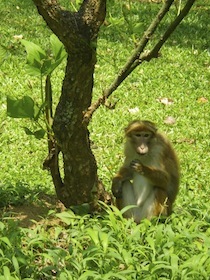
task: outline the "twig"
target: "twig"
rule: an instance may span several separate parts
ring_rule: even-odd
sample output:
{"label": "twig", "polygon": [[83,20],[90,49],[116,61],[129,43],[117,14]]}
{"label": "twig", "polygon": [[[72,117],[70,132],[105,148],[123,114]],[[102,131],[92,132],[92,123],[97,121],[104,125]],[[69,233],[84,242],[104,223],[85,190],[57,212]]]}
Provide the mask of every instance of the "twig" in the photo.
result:
{"label": "twig", "polygon": [[144,52],[144,50],[151,37],[156,30],[161,21],[165,15],[169,10],[174,1],[175,0],[166,0],[155,18],[149,27],[144,34],[138,46],[134,52],[125,65],[119,73],[116,78],[113,82],[108,88],[103,91],[103,95],[94,103],[92,104],[84,114],[84,123],[87,125],[96,109],[106,102],[106,100],[119,86],[129,75],[134,69],[144,61],[148,61],[153,58],[157,58],[159,54],[161,48],[185,16],[187,15],[195,1],[196,0],[188,0],[186,4],[180,13],[171,24],[164,34],[158,42],[151,51]]}
{"label": "twig", "polygon": [[131,67],[130,66],[129,73],[130,73],[139,65],[144,61],[149,61],[153,58],[157,58],[159,56],[159,52],[161,48],[173,32],[183,19],[189,12],[191,8],[196,0],[188,0],[188,1],[184,7],[176,18],[171,24],[165,32],[164,34],[158,42],[153,48],[151,51],[144,53],[140,56],[140,59],[135,61]]}

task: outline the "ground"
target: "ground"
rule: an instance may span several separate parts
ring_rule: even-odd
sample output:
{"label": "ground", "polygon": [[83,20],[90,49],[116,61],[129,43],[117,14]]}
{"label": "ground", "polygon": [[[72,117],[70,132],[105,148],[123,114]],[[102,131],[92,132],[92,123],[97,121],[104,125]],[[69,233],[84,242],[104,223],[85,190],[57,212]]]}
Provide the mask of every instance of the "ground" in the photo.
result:
{"label": "ground", "polygon": [[1,216],[7,213],[6,215],[17,221],[20,227],[28,228],[31,227],[33,228],[37,223],[42,224],[48,222],[46,223],[52,224],[56,223],[60,220],[54,217],[49,217],[49,211],[55,211],[58,213],[64,211],[65,209],[64,205],[55,197],[57,196],[47,195],[44,195],[40,196],[39,201],[31,203],[32,204],[26,204],[14,206],[9,206],[1,212]]}

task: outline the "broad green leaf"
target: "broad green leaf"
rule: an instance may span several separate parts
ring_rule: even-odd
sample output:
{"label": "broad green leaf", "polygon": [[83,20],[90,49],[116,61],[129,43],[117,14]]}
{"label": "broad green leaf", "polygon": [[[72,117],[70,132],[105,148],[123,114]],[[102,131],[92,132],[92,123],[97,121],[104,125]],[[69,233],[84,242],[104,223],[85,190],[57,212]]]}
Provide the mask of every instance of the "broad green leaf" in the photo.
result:
{"label": "broad green leaf", "polygon": [[74,215],[73,211],[69,210],[61,213],[56,214],[56,216],[62,220],[62,221],[68,225],[70,225],[72,221],[72,219],[75,219],[75,213]]}
{"label": "broad green leaf", "polygon": [[40,107],[39,109],[39,107],[35,105],[34,108],[34,120],[37,121],[42,113],[43,113],[43,109],[45,108],[46,104],[46,102],[44,102]]}
{"label": "broad green leaf", "polygon": [[66,53],[63,45],[55,35],[53,33],[50,38],[54,59],[48,56],[44,50],[39,46],[31,42],[25,40],[21,40],[21,42],[25,47],[27,54],[27,62],[28,64],[26,68],[28,74],[35,76],[42,75],[47,75],[51,74],[54,70],[62,61],[66,56]]}
{"label": "broad green leaf", "polygon": [[87,231],[90,236],[92,240],[96,246],[99,245],[100,241],[99,243],[99,232],[93,229],[90,229],[90,227]]}
{"label": "broad green leaf", "polygon": [[15,269],[15,271],[19,276],[20,272],[19,265],[17,258],[14,256],[12,256],[12,262]]}
{"label": "broad green leaf", "polygon": [[170,255],[171,259],[171,269],[173,274],[175,275],[179,269],[179,257],[177,255],[173,254]]}
{"label": "broad green leaf", "polygon": [[[126,280],[131,278],[128,278],[128,275],[132,273],[134,271],[128,270],[124,271],[123,271],[117,274],[117,279],[120,280]],[[103,280],[116,279],[116,273],[111,271],[103,275],[103,279],[102,277]],[[125,276],[123,275],[121,274],[125,274]]]}
{"label": "broad green leaf", "polygon": [[17,280],[18,278],[12,276],[8,267],[7,266],[3,266],[4,276],[4,278],[0,278],[0,279],[9,280]]}
{"label": "broad green leaf", "polygon": [[6,236],[0,238],[0,243],[4,242],[8,247],[12,247],[12,246],[9,240]]}
{"label": "broad green leaf", "polygon": [[0,221],[0,231],[3,231],[5,227],[5,224]]}
{"label": "broad green leaf", "polygon": [[35,67],[28,64],[27,66],[26,64],[26,71],[29,75],[34,76],[40,76],[41,74],[41,64],[40,67]]}
{"label": "broad green leaf", "polygon": [[79,280],[83,280],[84,279],[85,280],[89,278],[90,276],[92,280],[93,279],[95,279],[98,275],[99,277],[99,273],[95,271],[87,270],[89,271],[87,271],[83,273],[82,274],[78,279]]}
{"label": "broad green leaf", "polygon": [[154,238],[150,237],[152,236],[147,236],[146,239],[150,247],[152,248],[153,252],[155,252],[155,243]]}
{"label": "broad green leaf", "polygon": [[32,98],[28,96],[25,96],[21,99],[16,99],[16,100],[8,96],[7,97],[7,115],[13,118],[28,118],[33,119],[34,117],[34,102]]}
{"label": "broad green leaf", "polygon": [[[4,252],[1,248],[0,250],[0,256],[3,257],[5,256]],[[1,258],[0,257],[0,259],[1,259]]]}
{"label": "broad green leaf", "polygon": [[109,240],[109,235],[108,234],[103,232],[99,232],[99,236],[101,241],[101,245],[102,243],[104,253],[106,253],[108,248]]}
{"label": "broad green leaf", "polygon": [[38,130],[34,132],[34,136],[38,139],[42,139],[43,138],[45,134],[45,130],[43,129],[39,129],[41,130]]}
{"label": "broad green leaf", "polygon": [[137,208],[137,206],[135,205],[129,205],[125,207],[121,210],[122,215],[123,214],[127,211],[133,208]]}
{"label": "broad green leaf", "polygon": [[55,69],[61,62],[63,59],[63,58],[55,62],[54,63],[52,58],[47,59],[43,60],[42,59],[42,63],[38,63],[38,62],[34,60],[33,65],[31,64],[26,65],[26,70],[28,74],[34,76],[38,76],[42,75],[42,76],[51,74]]}
{"label": "broad green leaf", "polygon": [[33,132],[26,127],[23,127],[24,130],[27,135],[33,135]]}
{"label": "broad green leaf", "polygon": [[51,60],[51,64],[47,70],[45,74],[47,75],[52,73],[56,68],[62,61],[64,59],[60,60],[55,61],[57,62],[52,62]]}
{"label": "broad green leaf", "polygon": [[44,75],[48,75],[52,73],[52,71],[56,68],[52,67],[52,62],[53,62],[52,58],[48,58],[44,60],[43,59],[43,63],[41,67],[41,74]]}
{"label": "broad green leaf", "polygon": [[[46,52],[39,46],[33,43],[23,39],[21,42],[25,47],[27,54],[27,62],[28,64],[26,69],[29,74],[32,75],[36,76],[41,74],[43,75],[46,73],[44,73],[47,66],[46,65],[45,61],[47,61],[49,60],[47,54],[46,56]],[[51,61],[50,64],[51,66]]]}
{"label": "broad green leaf", "polygon": [[36,137],[34,138],[41,139],[43,138],[45,134],[45,130],[43,129],[38,130],[34,132],[27,128],[28,127],[23,127],[24,130],[27,135],[32,135]]}
{"label": "broad green leaf", "polygon": [[39,46],[32,42],[30,42],[26,40],[22,39],[21,42],[25,47],[27,54],[27,60],[29,64],[35,67],[36,66],[38,67],[39,64],[41,64],[41,62],[43,59],[47,59],[47,56],[44,50]]}
{"label": "broad green leaf", "polygon": [[52,34],[50,37],[51,47],[52,45],[52,51],[55,61],[60,61],[59,64],[63,59],[65,56],[66,58],[66,52],[63,45],[59,39],[58,39],[56,35]]}
{"label": "broad green leaf", "polygon": [[[65,272],[61,272],[61,274],[59,276],[59,280],[72,280],[73,279],[71,274],[70,273],[66,272],[65,274]],[[66,274],[68,273],[68,275]]]}
{"label": "broad green leaf", "polygon": [[5,280],[11,280],[11,276],[9,268],[6,266],[3,267],[3,268]]}

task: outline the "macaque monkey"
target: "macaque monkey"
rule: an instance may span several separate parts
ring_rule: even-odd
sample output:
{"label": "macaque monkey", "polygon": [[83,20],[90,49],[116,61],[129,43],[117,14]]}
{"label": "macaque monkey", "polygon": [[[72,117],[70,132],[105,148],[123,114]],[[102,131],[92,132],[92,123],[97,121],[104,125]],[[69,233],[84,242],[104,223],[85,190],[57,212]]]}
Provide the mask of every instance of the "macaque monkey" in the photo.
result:
{"label": "macaque monkey", "polygon": [[123,165],[112,181],[112,190],[113,194],[116,198],[116,206],[120,209],[128,205],[134,205],[136,206],[126,211],[123,215],[127,218],[133,217],[138,224],[142,219],[146,218],[150,219],[154,216],[162,215],[167,216],[171,214],[172,210],[172,206],[178,192],[179,184],[179,164],[175,153],[168,139],[157,131],[157,129],[153,123],[149,121],[145,121],[135,120],[128,125],[125,129],[125,135],[126,139],[124,151],[125,157]]}

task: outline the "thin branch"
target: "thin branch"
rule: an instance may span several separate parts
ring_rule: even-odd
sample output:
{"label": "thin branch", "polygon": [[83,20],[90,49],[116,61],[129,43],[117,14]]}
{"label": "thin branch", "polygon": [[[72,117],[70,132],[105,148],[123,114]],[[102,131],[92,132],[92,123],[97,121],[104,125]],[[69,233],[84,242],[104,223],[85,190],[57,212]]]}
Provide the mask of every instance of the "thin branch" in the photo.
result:
{"label": "thin branch", "polygon": [[142,39],[131,57],[120,72],[117,77],[114,81],[110,86],[110,87],[103,91],[103,95],[94,103],[89,107],[87,111],[84,115],[84,123],[88,124],[94,112],[100,105],[104,104],[106,100],[119,86],[129,75],[134,69],[144,61],[149,61],[153,58],[157,58],[159,54],[161,48],[173,32],[183,19],[189,12],[191,8],[196,0],[188,0],[181,12],[171,24],[164,34],[158,42],[151,51],[143,52],[147,44],[150,39],[152,34],[154,33],[158,26],[161,20],[165,15],[174,1],[170,0],[165,2],[161,9],[147,30],[144,34]]}
{"label": "thin branch", "polygon": [[196,0],[188,0],[186,4],[174,21],[171,24],[164,34],[161,39],[156,45],[153,49],[152,53],[157,54],[161,48],[170,36],[181,22],[187,15],[192,7]]}
{"label": "thin branch", "polygon": [[161,48],[168,39],[170,36],[181,22],[186,16],[189,12],[191,8],[196,0],[188,0],[188,1],[184,7],[174,21],[173,21],[164,34],[158,42],[153,48],[151,51],[143,53],[140,57],[140,59],[136,60],[133,64],[129,70],[128,75],[139,65],[144,61],[149,61],[153,58],[157,58],[159,56],[159,52]]}
{"label": "thin branch", "polygon": [[84,116],[84,123],[88,123],[93,113],[100,105],[104,103],[107,98],[111,95],[128,75],[127,74],[132,65],[140,56],[147,44],[156,30],[161,21],[169,10],[171,5],[173,4],[174,0],[167,0],[163,5],[154,19],[144,34],[138,46],[127,62],[117,76],[117,77],[114,81],[110,86],[109,88],[104,91],[103,96],[98,99],[95,103],[90,106]]}
{"label": "thin branch", "polygon": [[[131,56],[128,61],[118,75],[117,79],[116,79],[110,87],[111,88],[112,86],[115,91],[115,84],[121,83],[127,76],[126,74],[128,69],[129,69],[136,59],[138,59],[153,35],[161,21],[169,10],[174,1],[175,0],[167,0],[163,5],[154,19],[144,34],[142,38],[139,43],[138,47],[136,48],[134,52]],[[105,94],[108,99],[109,95],[108,92],[109,90],[108,89],[106,94],[105,92]]]}

